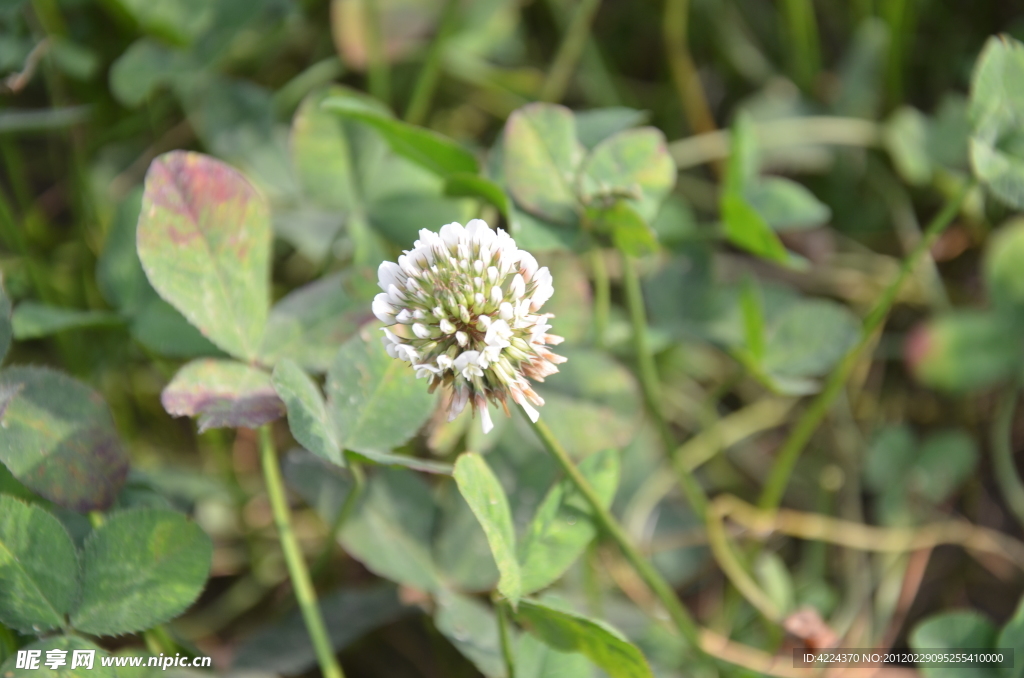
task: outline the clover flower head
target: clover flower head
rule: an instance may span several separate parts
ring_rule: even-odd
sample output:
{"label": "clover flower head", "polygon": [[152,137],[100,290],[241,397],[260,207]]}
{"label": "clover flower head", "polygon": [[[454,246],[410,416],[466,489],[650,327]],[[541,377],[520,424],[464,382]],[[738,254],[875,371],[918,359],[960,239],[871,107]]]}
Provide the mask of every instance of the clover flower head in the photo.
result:
{"label": "clover flower head", "polygon": [[451,222],[437,232],[421,229],[419,239],[396,262],[384,261],[378,269],[380,292],[373,301],[372,312],[385,324],[383,342],[390,356],[411,363],[419,377],[429,379],[431,393],[440,385],[451,391],[449,422],[468,405],[481,416],[484,433],[493,427],[487,408],[488,401],[502,407],[508,415],[507,396],[520,405],[535,422],[543,400],[532,388],[530,380],[542,381],[567,359],[551,352],[548,347],[563,342],[562,337],[549,334],[551,313],[538,313],[554,292],[548,267],[539,267],[535,257],[517,247],[513,239],[500,228],[495,232],[483,221],[475,218],[465,226]]}

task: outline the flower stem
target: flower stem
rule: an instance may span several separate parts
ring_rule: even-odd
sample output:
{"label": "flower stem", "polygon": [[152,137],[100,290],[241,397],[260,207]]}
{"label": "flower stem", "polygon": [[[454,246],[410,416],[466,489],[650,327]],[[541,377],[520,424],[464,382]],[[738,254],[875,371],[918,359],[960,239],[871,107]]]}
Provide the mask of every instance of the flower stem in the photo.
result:
{"label": "flower stem", "polygon": [[387,104],[390,98],[390,75],[385,48],[385,41],[379,0],[362,0],[363,3],[368,64],[368,88],[373,97]]}
{"label": "flower stem", "polygon": [[594,299],[594,345],[599,348],[603,348],[605,343],[610,309],[610,282],[607,267],[602,250],[596,247],[591,250],[590,257],[593,277]]}
{"label": "flower stem", "polygon": [[510,625],[508,617],[507,602],[500,600],[495,600],[495,604],[499,628],[499,634],[502,654],[506,669],[507,678],[515,678],[515,664],[510,632]]}
{"label": "flower stem", "polygon": [[698,627],[670,585],[632,543],[616,519],[604,505],[593,488],[543,421],[539,420],[531,424],[546,449],[557,461],[567,476],[583,496],[590,506],[595,520],[603,531],[615,541],[632,567],[660,601],[681,634],[696,651],[702,652]]}
{"label": "flower stem", "polygon": [[715,131],[716,125],[709,106],[696,68],[689,50],[687,34],[688,26],[689,0],[666,0],[663,22],[663,37],[674,84],[692,134],[703,134]]}
{"label": "flower stem", "polygon": [[600,0],[579,0],[567,30],[543,85],[540,100],[550,102],[556,102],[561,100],[586,46],[595,14],[600,4]]}
{"label": "flower stem", "polygon": [[783,6],[785,27],[784,34],[790,46],[790,63],[791,73],[797,83],[806,90],[812,87],[820,69],[820,43],[813,5],[810,0],[785,0]]}
{"label": "flower stem", "polygon": [[361,464],[350,458],[347,463],[353,478],[354,484],[340,506],[336,515],[329,528],[329,537],[323,549],[319,555],[313,567],[313,573],[318,576],[325,570],[330,561],[330,557],[334,549],[338,532],[347,521],[362,495],[365,485],[365,474]]}
{"label": "flower stem", "polygon": [[0,664],[4,663],[8,657],[13,656],[18,648],[18,644],[13,632],[8,628],[0,623]]}
{"label": "flower stem", "polygon": [[[645,307],[640,281],[632,257],[622,253],[623,271],[627,304],[632,324],[634,346],[641,383],[649,409],[655,420],[667,455],[672,456],[676,448],[676,442],[665,418],[662,406],[661,388],[653,355],[650,348]],[[686,466],[679,464],[673,464],[681,486],[693,510],[702,522],[705,518],[708,502],[706,495],[694,476]]]}
{"label": "flower stem", "polygon": [[793,470],[803,449],[826,415],[859,361],[863,352],[872,342],[874,335],[881,327],[897,297],[898,292],[916,264],[953,220],[974,183],[969,181],[957,194],[950,198],[928,226],[923,237],[914,249],[904,260],[898,275],[886,288],[863,322],[859,341],[846,354],[829,376],[823,389],[804,412],[779,450],[764,487],[759,503],[760,508],[769,510],[778,508]]}
{"label": "flower stem", "polygon": [[437,33],[430,46],[424,63],[415,85],[405,113],[405,120],[411,124],[420,125],[426,117],[437,85],[444,53],[444,46],[447,39],[454,29],[458,5],[458,0],[446,0]]}
{"label": "flower stem", "polygon": [[1013,460],[1012,429],[1013,419],[1018,399],[1018,388],[1015,383],[1002,398],[992,429],[992,452],[997,481],[1004,499],[1018,521],[1024,525],[1024,487]]}
{"label": "flower stem", "polygon": [[267,490],[287,567],[295,592],[296,598],[300,608],[324,678],[345,678],[335,655],[317,604],[317,599],[308,570],[291,525],[290,514],[272,435],[271,424],[265,424],[259,431],[261,461]]}

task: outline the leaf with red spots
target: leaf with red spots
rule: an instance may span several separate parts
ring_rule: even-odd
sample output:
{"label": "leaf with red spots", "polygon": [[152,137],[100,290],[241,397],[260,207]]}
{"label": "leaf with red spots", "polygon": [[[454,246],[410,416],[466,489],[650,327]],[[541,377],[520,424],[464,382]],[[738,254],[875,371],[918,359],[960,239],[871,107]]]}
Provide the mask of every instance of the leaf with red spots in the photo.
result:
{"label": "leaf with red spots", "polygon": [[118,438],[109,409],[101,395],[82,383],[51,369],[32,367],[13,367],[0,374],[0,393],[5,401],[0,421],[0,460],[19,481],[41,496],[61,506],[81,512],[110,507],[117,495],[128,472],[129,460]]}
{"label": "leaf with red spots", "polygon": [[236,169],[207,156],[193,152],[174,151],[156,158],[147,173],[143,203],[137,231],[137,247],[143,267],[153,287],[211,341],[227,352],[241,359],[252,360],[257,356],[267,319],[269,304],[269,259],[272,236],[269,209],[265,199]]}
{"label": "leaf with red spots", "polygon": [[578,202],[576,192],[576,178],[586,151],[577,140],[575,122],[572,112],[565,107],[542,103],[534,103],[520,108],[509,117],[504,134],[504,171],[507,187],[518,205],[531,214],[559,224],[574,224],[578,217]]}
{"label": "leaf with red spots", "polygon": [[198,416],[199,432],[210,428],[237,427],[256,428],[284,415],[284,405],[275,392],[269,374],[259,369],[231,360],[202,359],[191,362],[182,367],[161,394],[161,400],[165,409],[174,416]]}

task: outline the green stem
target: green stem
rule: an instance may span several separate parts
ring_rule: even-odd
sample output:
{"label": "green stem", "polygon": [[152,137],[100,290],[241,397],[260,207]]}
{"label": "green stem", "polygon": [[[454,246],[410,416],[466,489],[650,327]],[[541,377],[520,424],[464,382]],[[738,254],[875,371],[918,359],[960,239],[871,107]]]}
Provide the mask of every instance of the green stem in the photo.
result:
{"label": "green stem", "polygon": [[1018,399],[1018,388],[1015,383],[1002,398],[992,429],[992,452],[997,481],[1004,499],[1018,521],[1024,525],[1024,488],[1013,459],[1012,430],[1013,419]]}
{"label": "green stem", "polygon": [[261,461],[266,487],[286,564],[302,614],[324,678],[345,678],[335,655],[320,612],[311,579],[293,530],[283,481],[279,467],[270,424],[265,424],[259,431]]}
{"label": "green stem", "polygon": [[591,250],[590,258],[593,277],[594,313],[593,325],[594,329],[594,343],[597,348],[604,348],[610,312],[610,280],[602,248],[596,247]]}
{"label": "green stem", "polygon": [[318,576],[325,570],[330,561],[330,557],[334,549],[335,540],[338,533],[347,521],[362,495],[365,485],[365,474],[360,463],[348,459],[348,466],[355,482],[352,489],[345,498],[329,528],[329,538],[317,559],[313,568],[313,573]]}
{"label": "green stem", "polygon": [[154,655],[162,655],[166,650],[166,648],[162,647],[158,639],[147,630],[143,635],[143,639],[147,650]]}
{"label": "green stem", "polygon": [[[856,118],[833,116],[808,116],[797,118],[784,118],[755,124],[754,128],[760,148],[766,150],[821,145],[832,145],[862,147],[875,147],[881,143],[881,127],[877,122]],[[731,141],[728,130],[719,130],[684,138],[669,143],[669,152],[680,171],[706,163],[724,160],[729,157]]]}
{"label": "green stem", "polygon": [[[173,654],[182,650],[171,636],[167,630],[162,624],[145,631],[143,635],[145,643],[148,649],[155,654],[165,653],[169,655]],[[192,654],[186,651],[185,654]]]}
{"label": "green stem", "polygon": [[790,46],[790,65],[791,73],[797,83],[806,90],[812,87],[820,69],[820,43],[812,0],[786,0],[783,4],[786,28],[784,33]]}
{"label": "green stem", "polygon": [[765,593],[744,567],[739,556],[727,537],[721,516],[714,511],[709,511],[707,515],[706,530],[708,541],[716,561],[738,592],[767,619],[776,623],[780,621],[782,615],[771,598]]}
{"label": "green stem", "polygon": [[56,302],[55,296],[47,282],[47,278],[43,268],[31,251],[25,235],[23,225],[18,223],[15,218],[14,213],[4,191],[0,187],[0,238],[4,241],[21,256],[25,264],[29,279],[40,301],[52,303]]}
{"label": "green stem", "polygon": [[885,75],[887,94],[889,102],[901,102],[903,95],[903,84],[905,63],[914,37],[914,30],[917,19],[914,3],[907,0],[887,0],[879,4],[879,14],[888,25],[890,34],[889,49]]}
{"label": "green stem", "polygon": [[[672,456],[676,448],[676,442],[665,418],[662,406],[661,388],[653,355],[650,348],[645,307],[640,281],[632,257],[623,252],[622,257],[627,304],[632,324],[634,347],[638,364],[640,380],[648,407],[656,422],[667,455]],[[703,490],[690,470],[681,464],[673,464],[683,491],[698,518],[703,521],[707,510],[708,500]]]}
{"label": "green stem", "polygon": [[969,181],[957,194],[950,198],[928,226],[923,237],[914,249],[904,260],[898,275],[884,290],[881,297],[865,319],[862,326],[859,341],[846,354],[829,376],[823,389],[804,412],[781,447],[767,479],[758,506],[763,509],[773,510],[779,506],[792,472],[803,449],[826,415],[859,361],[863,352],[871,343],[876,332],[880,329],[892,306],[900,289],[916,264],[953,220],[974,183]]}
{"label": "green stem", "polygon": [[3,664],[7,658],[14,655],[18,647],[14,633],[8,628],[0,623],[0,664]]}
{"label": "green stem", "polygon": [[345,73],[345,67],[337,56],[331,56],[310,65],[278,89],[273,95],[272,102],[276,113],[282,117],[290,117],[301,101],[308,93],[316,88],[330,83]]}
{"label": "green stem", "polygon": [[429,48],[424,64],[414,87],[413,92],[405,113],[405,120],[411,124],[420,125],[426,117],[439,79],[444,52],[444,44],[454,29],[457,16],[458,0],[447,0],[444,7],[438,31]]}
{"label": "green stem", "polygon": [[622,527],[597,495],[593,488],[543,421],[539,420],[531,425],[546,449],[557,461],[567,476],[587,501],[599,526],[619,547],[627,560],[665,608],[674,624],[682,635],[697,652],[701,651],[700,637],[698,627],[669,584],[656,569],[631,542]]}
{"label": "green stem", "polygon": [[572,18],[542,88],[540,99],[543,101],[556,102],[562,99],[585,48],[589,37],[593,21],[601,0],[579,0]]}
{"label": "green stem", "polygon": [[[580,62],[581,73],[587,76],[580,78],[580,87],[586,99],[595,106],[618,106],[623,104],[612,75],[592,33],[587,38]],[[570,10],[561,0],[547,0],[548,8],[561,32],[567,31],[571,19]]]}
{"label": "green stem", "polygon": [[507,605],[504,601],[499,600],[495,600],[495,605],[499,628],[499,634],[502,654],[506,669],[507,678],[515,678],[515,668],[514,653],[511,640],[510,621],[509,623]]}
{"label": "green stem", "polygon": [[383,28],[378,4],[378,0],[362,0],[364,10],[365,30],[367,45],[369,91],[373,97],[387,104],[390,98],[390,73],[385,50]]}
{"label": "green stem", "polygon": [[666,0],[663,21],[663,38],[674,85],[692,134],[703,134],[715,131],[716,125],[705,95],[701,81],[688,47],[688,30],[689,0]]}

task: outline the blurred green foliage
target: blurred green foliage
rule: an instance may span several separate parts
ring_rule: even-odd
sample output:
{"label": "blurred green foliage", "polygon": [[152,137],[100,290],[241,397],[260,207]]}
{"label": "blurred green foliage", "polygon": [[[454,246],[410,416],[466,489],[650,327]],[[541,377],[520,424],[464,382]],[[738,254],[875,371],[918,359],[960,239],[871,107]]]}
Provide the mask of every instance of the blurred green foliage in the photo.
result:
{"label": "blurred green foliage", "polygon": [[[23,648],[212,654],[218,673],[234,668],[312,676],[319,657],[293,596],[252,429],[268,424],[282,455],[298,549],[310,566],[329,643],[349,676],[506,676],[512,663],[518,676],[738,676],[779,675],[756,658],[804,647],[1021,648],[1024,493],[1016,459],[1024,313],[1024,103],[1024,24],[1012,2],[676,0],[625,3],[558,0],[0,0],[0,600],[0,674]],[[632,539],[713,637],[709,658],[665,624],[657,602],[518,412],[484,436],[468,411],[446,422],[442,401],[380,348],[371,308],[377,265],[411,246],[419,230],[479,217],[502,227],[552,271],[556,294],[546,306],[569,362],[540,386],[543,418]],[[730,516],[728,555],[711,545],[702,512],[674,483],[682,468],[710,498],[732,495],[772,510],[775,490],[793,512],[767,530]],[[884,552],[848,545],[864,524],[921,535],[959,529],[991,547]],[[975,668],[956,675],[1018,676],[1022,671]],[[630,271],[644,277],[638,309]]]}

